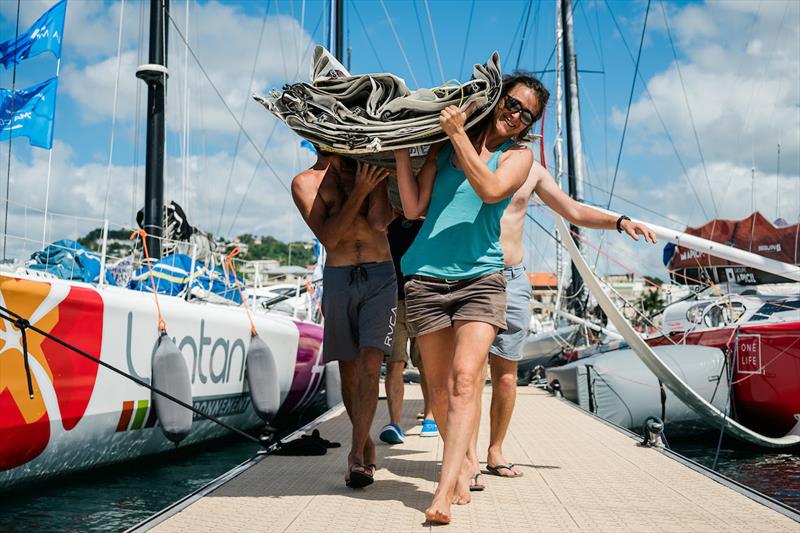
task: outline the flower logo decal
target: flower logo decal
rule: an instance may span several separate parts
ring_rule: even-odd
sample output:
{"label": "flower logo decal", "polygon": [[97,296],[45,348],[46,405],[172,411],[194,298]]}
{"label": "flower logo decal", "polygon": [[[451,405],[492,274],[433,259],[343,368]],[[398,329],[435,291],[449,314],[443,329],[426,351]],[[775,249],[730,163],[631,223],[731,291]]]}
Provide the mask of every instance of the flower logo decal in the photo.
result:
{"label": "flower logo decal", "polygon": [[[45,450],[50,440],[51,420],[59,420],[64,430],[72,430],[84,415],[96,383],[98,364],[32,331],[26,333],[34,397],[29,396],[23,355],[22,332],[11,322],[0,319],[0,470],[7,470],[29,462]],[[99,358],[102,341],[103,302],[99,294],[92,289],[0,276],[0,305],[28,319],[32,325]]]}

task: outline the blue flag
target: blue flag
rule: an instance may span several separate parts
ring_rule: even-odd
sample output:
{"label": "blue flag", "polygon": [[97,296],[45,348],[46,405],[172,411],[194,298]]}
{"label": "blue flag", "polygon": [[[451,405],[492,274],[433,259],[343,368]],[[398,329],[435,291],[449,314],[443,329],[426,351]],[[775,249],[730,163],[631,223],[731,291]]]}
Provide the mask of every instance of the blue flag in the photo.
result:
{"label": "blue flag", "polygon": [[32,146],[48,149],[52,148],[53,131],[57,86],[57,76],[46,81],[26,89],[13,91],[13,105],[12,101],[12,91],[8,89],[0,89],[0,140],[7,140],[11,137],[26,136]]}
{"label": "blue flag", "polygon": [[26,32],[21,34],[16,38],[0,43],[0,63],[7,68],[13,63],[18,63],[23,60],[48,51],[54,54],[56,58],[60,58],[61,54],[63,32],[66,9],[66,0],[62,0],[42,15]]}

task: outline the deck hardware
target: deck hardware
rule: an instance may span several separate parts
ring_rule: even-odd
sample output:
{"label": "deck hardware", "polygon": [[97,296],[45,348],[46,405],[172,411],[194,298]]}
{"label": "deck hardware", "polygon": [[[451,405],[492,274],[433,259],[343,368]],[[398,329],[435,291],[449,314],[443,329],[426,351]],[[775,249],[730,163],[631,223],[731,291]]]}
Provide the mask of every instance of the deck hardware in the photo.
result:
{"label": "deck hardware", "polygon": [[649,416],[645,421],[643,425],[643,432],[644,436],[641,445],[647,447],[663,447],[663,442],[662,438],[664,427],[663,421],[659,417],[653,416]]}
{"label": "deck hardware", "polygon": [[563,398],[563,392],[562,392],[560,383],[558,379],[554,379],[547,387],[548,392],[549,392],[554,396],[555,396],[559,393],[560,393],[562,398]]}

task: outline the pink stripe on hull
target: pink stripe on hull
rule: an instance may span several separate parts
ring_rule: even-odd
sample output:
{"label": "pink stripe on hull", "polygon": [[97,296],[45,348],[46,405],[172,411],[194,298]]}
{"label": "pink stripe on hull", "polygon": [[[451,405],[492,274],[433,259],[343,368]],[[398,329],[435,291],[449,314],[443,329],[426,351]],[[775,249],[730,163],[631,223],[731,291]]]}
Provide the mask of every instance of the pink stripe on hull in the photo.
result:
{"label": "pink stripe on hull", "polygon": [[298,345],[297,358],[291,387],[288,395],[278,415],[286,414],[300,407],[313,397],[321,385],[322,369],[324,365],[321,352],[323,333],[323,329],[321,325],[295,321],[300,334]]}

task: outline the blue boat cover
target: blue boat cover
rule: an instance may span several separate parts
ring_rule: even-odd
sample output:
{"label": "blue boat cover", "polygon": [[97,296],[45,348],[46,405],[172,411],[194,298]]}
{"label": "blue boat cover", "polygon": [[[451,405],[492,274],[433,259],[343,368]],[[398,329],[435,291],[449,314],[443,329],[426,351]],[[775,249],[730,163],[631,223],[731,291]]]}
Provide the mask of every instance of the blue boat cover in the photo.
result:
{"label": "blue boat cover", "polygon": [[[99,282],[101,260],[97,255],[87,250],[79,243],[73,240],[59,240],[49,245],[43,250],[31,254],[31,261],[26,265],[29,269],[47,272],[61,279],[70,280],[75,280],[92,283]],[[110,285],[116,285],[116,281],[107,270],[105,274],[106,282]]]}
{"label": "blue boat cover", "polygon": [[[156,286],[156,290],[159,294],[176,295],[183,293],[187,288],[191,275],[191,258],[184,254],[171,254],[152,264],[151,269],[145,266],[135,272],[128,286],[129,289],[147,292],[152,292],[151,273]],[[241,298],[236,286],[236,276],[231,272],[224,272],[219,268],[211,268],[200,262],[195,262],[193,288],[197,287],[236,303],[241,303]]]}

